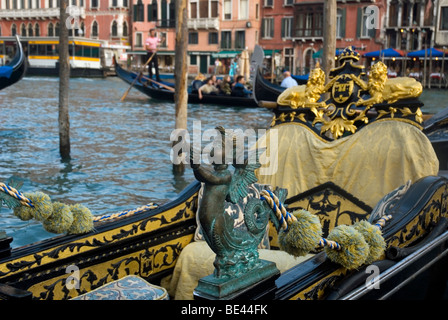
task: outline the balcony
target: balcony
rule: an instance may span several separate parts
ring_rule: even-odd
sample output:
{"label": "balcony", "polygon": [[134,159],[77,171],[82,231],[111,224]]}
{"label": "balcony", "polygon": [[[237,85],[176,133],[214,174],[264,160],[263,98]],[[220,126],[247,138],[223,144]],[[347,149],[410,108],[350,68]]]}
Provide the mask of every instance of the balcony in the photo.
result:
{"label": "balcony", "polygon": [[156,27],[159,28],[175,28],[176,26],[176,19],[164,19],[162,20],[157,20]]}
{"label": "balcony", "polygon": [[188,28],[191,29],[197,30],[198,29],[213,29],[218,30],[219,28],[219,18],[193,18],[188,20]]}
{"label": "balcony", "polygon": [[[60,8],[39,8],[37,9],[12,9],[0,10],[0,19],[12,20],[29,19],[37,19],[56,18],[60,18]],[[85,18],[85,8],[81,7],[79,9],[80,18]]]}

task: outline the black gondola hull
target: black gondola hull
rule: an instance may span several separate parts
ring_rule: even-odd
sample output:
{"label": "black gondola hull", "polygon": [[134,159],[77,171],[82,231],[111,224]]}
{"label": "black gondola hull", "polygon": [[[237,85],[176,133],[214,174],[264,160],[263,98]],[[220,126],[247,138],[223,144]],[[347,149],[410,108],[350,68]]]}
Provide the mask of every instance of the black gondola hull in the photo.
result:
{"label": "black gondola hull", "polygon": [[[236,97],[228,95],[203,95],[202,99],[199,98],[198,94],[192,93],[188,93],[188,103],[203,104],[213,104],[232,107],[240,107],[253,108],[258,106],[254,99],[250,98]],[[136,81],[133,86],[141,92],[153,99],[174,102],[174,91],[155,87],[150,85],[146,85],[140,81]],[[115,68],[118,77],[131,85],[134,81],[137,73],[129,72],[123,69],[116,63]]]}
{"label": "black gondola hull", "polygon": [[14,59],[6,66],[12,67],[12,74],[8,77],[0,77],[0,90],[10,86],[21,80],[27,71],[27,60],[25,55],[21,44],[17,36],[16,38],[17,40],[18,50]]}

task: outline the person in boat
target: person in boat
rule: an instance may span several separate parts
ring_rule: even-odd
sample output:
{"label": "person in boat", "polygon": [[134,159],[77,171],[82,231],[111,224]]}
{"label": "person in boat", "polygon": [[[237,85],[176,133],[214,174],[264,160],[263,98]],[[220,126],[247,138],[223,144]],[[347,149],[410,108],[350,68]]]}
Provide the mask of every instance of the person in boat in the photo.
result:
{"label": "person in boat", "polygon": [[234,78],[237,72],[237,68],[238,66],[236,60],[237,59],[232,59],[231,64],[230,62],[229,76],[232,78]]}
{"label": "person in boat", "polygon": [[207,78],[201,73],[199,73],[195,78],[192,83],[191,86],[192,93],[197,93],[200,87],[204,85],[205,84],[204,80]]}
{"label": "person in boat", "polygon": [[230,75],[226,75],[228,76],[225,76],[220,84],[220,88],[219,88],[221,93],[226,95],[230,95],[232,91],[231,84],[231,79]]}
{"label": "person in boat", "polygon": [[282,82],[281,83],[281,87],[289,88],[298,85],[297,81],[291,77],[291,73],[287,70],[283,72],[284,78]]}
{"label": "person in boat", "polygon": [[235,84],[233,87],[231,95],[233,96],[240,97],[249,97],[252,93],[252,91],[248,90],[245,85],[246,82],[244,76],[240,75],[238,76],[237,76]]}
{"label": "person in boat", "polygon": [[154,67],[156,75],[156,79],[158,82],[162,82],[161,81],[158,68],[158,58],[157,54],[158,46],[164,41],[163,37],[161,40],[158,36],[157,38],[156,30],[153,28],[149,30],[149,36],[145,41],[145,48],[147,52],[146,57],[146,61],[154,54],[149,64],[148,65],[148,70],[149,78],[152,79],[153,74],[152,67]]}
{"label": "person in boat", "polygon": [[210,76],[206,81],[206,83],[198,89],[199,100],[203,98],[203,94],[217,94],[219,93],[219,89],[213,84],[213,80]]}

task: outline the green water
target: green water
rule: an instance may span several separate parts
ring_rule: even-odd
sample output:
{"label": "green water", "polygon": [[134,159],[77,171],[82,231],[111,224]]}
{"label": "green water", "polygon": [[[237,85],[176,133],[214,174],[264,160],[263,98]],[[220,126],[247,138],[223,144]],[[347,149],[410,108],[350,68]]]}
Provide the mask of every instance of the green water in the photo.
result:
{"label": "green water", "polygon": [[[174,103],[153,101],[135,89],[131,90],[123,103],[120,99],[129,86],[117,77],[102,79],[70,79],[70,119],[71,161],[62,162],[59,155],[58,116],[58,78],[31,77],[23,79],[15,85],[0,92],[0,181],[6,182],[11,176],[24,182],[21,191],[42,191],[50,195],[53,201],[84,204],[96,215],[114,213],[135,208],[151,202],[162,204],[176,197],[178,193],[195,180],[189,168],[180,176],[173,174],[170,156],[171,144],[170,135],[174,128],[175,110]],[[268,110],[204,105],[189,105],[188,116],[188,131],[192,130],[193,121],[200,120],[202,131],[220,125],[230,129],[267,128],[273,115]],[[12,215],[12,211],[4,207],[0,211],[0,227],[13,237],[13,248],[53,236],[45,231],[37,221],[22,221]]]}

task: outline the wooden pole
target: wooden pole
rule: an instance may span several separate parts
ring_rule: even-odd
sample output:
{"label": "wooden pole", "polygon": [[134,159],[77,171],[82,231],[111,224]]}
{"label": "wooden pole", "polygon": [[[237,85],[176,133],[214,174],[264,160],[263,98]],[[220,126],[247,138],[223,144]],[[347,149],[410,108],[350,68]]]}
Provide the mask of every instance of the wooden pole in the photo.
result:
{"label": "wooden pole", "polygon": [[60,0],[60,16],[59,53],[59,114],[58,119],[59,123],[60,155],[63,160],[70,160],[70,133],[69,110],[68,102],[69,94],[69,85],[70,71],[68,45],[68,29],[66,23],[68,16],[66,9],[68,4],[68,0]]}
{"label": "wooden pole", "polygon": [[337,0],[325,0],[324,3],[323,26],[323,45],[322,66],[322,70],[325,71],[327,82],[329,78],[329,72],[335,65],[336,39],[336,32],[337,4]]}
{"label": "wooden pole", "polygon": [[[188,100],[187,83],[188,76],[187,63],[187,42],[188,38],[187,11],[187,0],[176,0],[175,10],[177,19],[176,22],[176,42],[175,49],[176,53],[175,58],[175,129],[183,130],[186,134],[187,126]],[[185,169],[184,164],[181,162],[178,164],[173,163],[173,173],[178,174],[183,173]],[[174,146],[181,141],[173,141],[173,149],[176,150]],[[185,140],[185,136],[181,138]]]}

